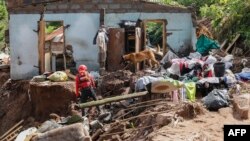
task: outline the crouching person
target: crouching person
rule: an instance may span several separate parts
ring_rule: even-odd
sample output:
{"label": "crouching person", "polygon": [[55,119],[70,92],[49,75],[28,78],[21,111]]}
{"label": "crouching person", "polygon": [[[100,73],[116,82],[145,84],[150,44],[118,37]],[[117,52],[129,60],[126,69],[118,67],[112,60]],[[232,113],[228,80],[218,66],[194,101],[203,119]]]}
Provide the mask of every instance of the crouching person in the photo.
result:
{"label": "crouching person", "polygon": [[[92,76],[88,73],[87,68],[88,67],[84,65],[80,65],[78,69],[78,75],[77,73],[75,81],[76,85],[76,96],[77,98],[80,97],[80,102],[83,103],[87,102],[89,98],[91,98],[96,101],[97,99],[96,94],[94,90],[95,86],[95,83]],[[82,110],[82,114],[84,117],[85,113],[85,111],[83,108]],[[97,105],[97,109],[99,112],[100,114],[100,109]]]}

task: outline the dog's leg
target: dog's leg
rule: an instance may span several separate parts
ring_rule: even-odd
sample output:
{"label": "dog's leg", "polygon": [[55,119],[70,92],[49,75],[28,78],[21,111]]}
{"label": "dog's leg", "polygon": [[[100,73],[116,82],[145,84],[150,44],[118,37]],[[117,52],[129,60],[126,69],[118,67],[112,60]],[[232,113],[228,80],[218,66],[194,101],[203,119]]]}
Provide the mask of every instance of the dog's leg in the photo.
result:
{"label": "dog's leg", "polygon": [[152,60],[154,66],[155,68],[155,64],[158,69],[159,65],[159,62],[157,60],[153,59]]}
{"label": "dog's leg", "polygon": [[151,68],[152,68],[152,64],[151,59],[148,59],[148,63],[150,67]]}

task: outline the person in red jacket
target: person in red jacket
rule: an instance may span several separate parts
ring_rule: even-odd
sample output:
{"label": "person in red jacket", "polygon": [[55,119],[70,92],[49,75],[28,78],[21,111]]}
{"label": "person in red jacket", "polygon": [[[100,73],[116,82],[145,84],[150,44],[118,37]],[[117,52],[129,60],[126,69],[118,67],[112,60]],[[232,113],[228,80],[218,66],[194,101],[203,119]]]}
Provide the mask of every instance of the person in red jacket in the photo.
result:
{"label": "person in red jacket", "polygon": [[[96,102],[97,99],[96,94],[94,90],[95,86],[96,88],[95,83],[93,77],[89,74],[87,70],[87,66],[83,65],[80,65],[78,69],[78,75],[77,73],[75,81],[76,87],[76,95],[77,99],[79,96],[80,98],[81,103],[86,103],[89,98],[93,98]],[[97,106],[98,111],[100,112],[100,108]],[[84,109],[82,114],[85,115]]]}

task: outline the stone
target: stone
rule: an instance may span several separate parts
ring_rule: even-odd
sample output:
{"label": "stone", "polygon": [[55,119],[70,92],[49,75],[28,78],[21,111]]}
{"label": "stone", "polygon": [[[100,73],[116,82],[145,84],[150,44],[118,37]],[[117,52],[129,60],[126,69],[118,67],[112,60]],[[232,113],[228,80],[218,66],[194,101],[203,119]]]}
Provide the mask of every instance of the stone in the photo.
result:
{"label": "stone", "polygon": [[161,113],[163,114],[158,114],[156,118],[156,123],[161,126],[163,126],[168,125],[171,121],[173,117],[173,115],[169,113]]}
{"label": "stone", "polygon": [[82,128],[82,124],[81,123],[77,123],[75,124],[71,124],[73,125],[66,126],[49,131],[41,134],[39,134],[32,139],[32,141],[91,141],[91,137],[90,137],[88,132],[84,129],[86,128]]}
{"label": "stone", "polygon": [[236,114],[242,119],[247,119],[249,118],[250,100],[250,96],[249,94],[245,94],[243,95],[237,96],[233,98],[233,109]]}

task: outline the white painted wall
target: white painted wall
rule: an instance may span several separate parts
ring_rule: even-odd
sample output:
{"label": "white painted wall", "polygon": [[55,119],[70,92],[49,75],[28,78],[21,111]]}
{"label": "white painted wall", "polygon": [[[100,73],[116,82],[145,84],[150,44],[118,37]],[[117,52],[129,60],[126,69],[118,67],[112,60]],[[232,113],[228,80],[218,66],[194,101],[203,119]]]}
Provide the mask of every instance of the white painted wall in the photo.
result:
{"label": "white painted wall", "polygon": [[[32,30],[37,30],[37,23],[40,17],[40,14],[10,14],[10,19],[9,23],[10,35],[11,59],[11,78],[15,80],[18,79],[23,79],[30,78],[35,75],[38,75],[38,68],[33,67],[38,65],[38,38],[37,34]],[[71,25],[65,32],[65,38],[66,44],[71,44],[73,47],[73,56],[76,62],[78,67],[79,64],[86,64],[89,68],[89,70],[98,70],[99,66],[98,61],[98,47],[95,45],[93,45],[93,39],[99,27],[99,14],[89,13],[67,13],[63,14],[45,14],[44,21],[63,21],[65,25]],[[105,21],[106,26],[113,26],[118,27],[118,23],[122,20],[137,20],[138,18],[143,19],[167,19],[168,23],[167,28],[168,32],[173,32],[173,35],[169,36],[167,41],[176,51],[184,44],[190,44],[195,41],[192,39],[194,30],[192,32],[192,25],[191,14],[187,13],[125,13],[123,14],[106,14]]]}
{"label": "white painted wall", "polygon": [[[32,31],[37,29],[37,23],[40,17],[40,14],[11,14],[9,23],[10,33],[11,60],[11,78],[15,80],[18,79],[26,79],[38,74],[38,69],[33,66],[38,66],[38,34]],[[83,13],[72,13],[68,14],[45,14],[44,21],[64,21],[64,25],[71,25],[65,32],[66,44],[72,44],[74,53],[73,55],[77,65],[82,64],[86,64],[89,68],[89,70],[98,70],[99,66],[98,61],[98,49],[96,45],[93,45],[93,39],[99,27],[99,14]],[[18,56],[20,57],[21,65],[18,65]]]}
{"label": "white painted wall", "polygon": [[129,20],[136,21],[138,18],[142,20],[147,19],[165,19],[168,21],[167,28],[167,32],[173,32],[173,34],[169,36],[168,35],[167,41],[170,46],[176,51],[177,51],[183,46],[190,45],[194,45],[193,42],[193,25],[191,15],[191,13],[120,13],[112,14],[114,13],[110,14],[106,14],[105,19],[105,25],[110,26],[118,26],[118,22],[119,24],[121,20]]}

